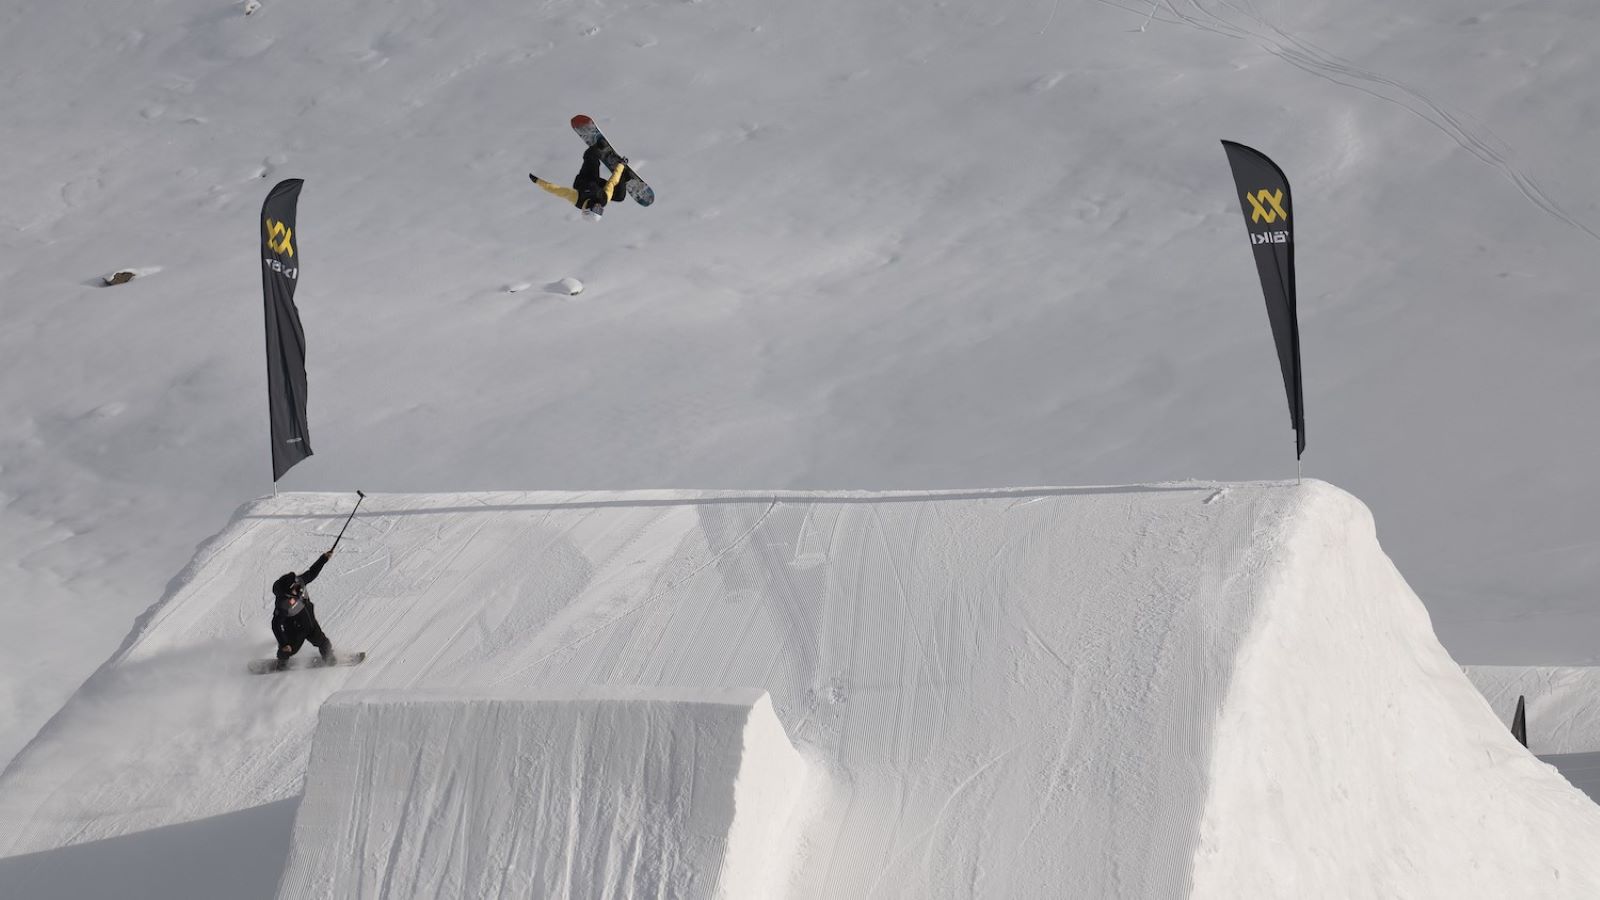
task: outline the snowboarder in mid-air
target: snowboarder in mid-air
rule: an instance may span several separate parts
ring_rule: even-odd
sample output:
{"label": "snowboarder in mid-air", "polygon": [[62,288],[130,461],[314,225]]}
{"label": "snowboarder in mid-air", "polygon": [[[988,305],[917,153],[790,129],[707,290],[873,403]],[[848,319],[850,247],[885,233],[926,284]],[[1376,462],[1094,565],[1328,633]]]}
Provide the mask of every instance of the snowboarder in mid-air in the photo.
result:
{"label": "snowboarder in mid-air", "polygon": [[573,204],[591,221],[599,219],[609,202],[620,197],[631,197],[640,207],[647,207],[655,202],[654,191],[629,164],[628,159],[617,152],[590,117],[580,114],[571,118],[571,127],[587,146],[579,173],[569,188],[546,181],[530,173],[529,178],[536,186]]}
{"label": "snowboarder in mid-air", "polygon": [[334,552],[330,549],[322,554],[306,572],[299,574],[290,571],[277,579],[272,587],[275,599],[271,627],[278,646],[276,657],[279,669],[287,668],[289,658],[295,655],[308,639],[318,650],[324,663],[335,662],[332,644],[321,628],[316,618],[313,604],[304,586],[315,580]]}
{"label": "snowboarder in mid-air", "polygon": [[588,217],[594,219],[602,215],[607,204],[624,189],[629,175],[627,157],[620,157],[608,179],[602,175],[602,159],[603,151],[601,145],[592,145],[587,148],[583,156],[581,167],[570,188],[561,186],[541,179],[530,173],[529,177],[538,187],[571,203]]}

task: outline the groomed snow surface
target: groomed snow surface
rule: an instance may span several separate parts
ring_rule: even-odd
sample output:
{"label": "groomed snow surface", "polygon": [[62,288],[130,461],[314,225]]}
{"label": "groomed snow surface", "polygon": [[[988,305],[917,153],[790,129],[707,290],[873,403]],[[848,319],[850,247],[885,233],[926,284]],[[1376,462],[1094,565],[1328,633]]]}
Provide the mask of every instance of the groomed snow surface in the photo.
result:
{"label": "groomed snow surface", "polygon": [[371,495],[312,594],[335,642],[372,653],[362,667],[248,676],[242,662],[268,650],[266,585],[283,570],[308,566],[342,524],[348,496],[290,493],[251,504],[206,545],[125,643],[0,776],[0,882],[25,897],[427,897],[442,896],[699,897],[1592,897],[1600,894],[1600,810],[1519,745],[1435,639],[1423,607],[1379,548],[1367,508],[1337,488],[1313,482],[889,494],[672,492]]}

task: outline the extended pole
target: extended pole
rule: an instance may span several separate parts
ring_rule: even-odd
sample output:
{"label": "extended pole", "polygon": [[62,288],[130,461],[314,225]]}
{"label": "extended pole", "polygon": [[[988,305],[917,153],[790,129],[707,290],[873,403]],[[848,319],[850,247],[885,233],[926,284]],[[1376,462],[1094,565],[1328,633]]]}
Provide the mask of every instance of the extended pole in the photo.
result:
{"label": "extended pole", "polygon": [[336,548],[354,516],[365,496],[364,492],[357,490],[358,497],[358,501],[336,539],[335,543],[328,552],[331,554]]}

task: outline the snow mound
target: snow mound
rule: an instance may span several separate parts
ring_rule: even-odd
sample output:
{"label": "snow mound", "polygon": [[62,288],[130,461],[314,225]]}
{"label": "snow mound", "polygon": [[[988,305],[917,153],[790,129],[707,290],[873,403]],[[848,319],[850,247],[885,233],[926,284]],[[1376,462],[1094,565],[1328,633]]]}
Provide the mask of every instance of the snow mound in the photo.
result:
{"label": "snow mound", "polygon": [[1425,608],[1380,549],[1369,510],[1349,496],[1318,485],[1295,515],[1262,590],[1263,601],[1233,660],[1235,668],[1211,750],[1209,798],[1200,828],[1192,887],[1198,897],[1600,897],[1600,864],[1582,848],[1600,835],[1600,809],[1519,745],[1435,639]]}
{"label": "snow mound", "polygon": [[[337,803],[372,804],[371,837],[340,836],[380,868],[426,893],[456,877],[510,884],[535,861],[448,847],[460,828],[489,836],[498,820],[577,815],[554,808],[557,786],[488,792],[496,767],[530,773],[547,743],[557,759],[588,760],[560,732],[530,732],[516,717],[614,715],[596,707],[474,706],[462,697],[570,697],[562,691],[674,687],[703,698],[725,689],[762,689],[814,781],[793,839],[792,872],[772,897],[1600,897],[1600,810],[1519,745],[1435,639],[1423,607],[1379,547],[1368,509],[1337,488],[1314,482],[912,493],[671,491],[372,495],[313,590],[323,625],[337,645],[372,652],[364,666],[254,678],[242,662],[268,649],[266,587],[285,568],[308,566],[344,524],[347,496],[288,493],[253,504],[204,548],[138,630],[0,776],[0,858],[73,846],[81,869],[116,838],[222,815],[256,846],[285,846],[279,818],[246,813],[303,794],[305,826],[346,815]],[[626,760],[683,774],[679,724],[623,716],[594,766]],[[608,832],[564,829],[532,851],[586,872],[597,896],[639,874],[610,853]],[[773,845],[740,841],[738,815],[700,820],[728,849],[714,865],[709,850],[683,871],[705,890]],[[374,707],[336,699],[324,724],[351,737],[311,746],[319,707],[344,689],[446,690],[448,715],[412,699]],[[388,727],[428,733],[394,748],[351,748],[355,719],[382,715]],[[715,784],[727,785],[733,750],[708,739]],[[198,863],[176,853],[141,867],[178,876]],[[261,885],[212,883],[212,896],[260,896]],[[142,885],[107,855],[110,879],[133,894]],[[450,804],[476,789],[487,807],[469,816]],[[495,741],[469,740],[498,716],[507,722]],[[309,838],[289,870],[311,871]],[[321,863],[354,879],[356,859]],[[388,854],[382,832],[412,849]],[[692,724],[710,711],[680,706]]]}
{"label": "snow mound", "polygon": [[127,267],[113,270],[104,274],[99,278],[97,283],[103,286],[116,286],[124,284],[136,278],[145,277],[161,272],[161,267],[157,266],[149,267]]}
{"label": "snow mound", "polygon": [[531,696],[520,692],[343,692],[328,700],[320,716],[279,898],[556,896],[773,897],[786,860],[780,843],[805,779],[805,770],[762,690],[577,688]]}

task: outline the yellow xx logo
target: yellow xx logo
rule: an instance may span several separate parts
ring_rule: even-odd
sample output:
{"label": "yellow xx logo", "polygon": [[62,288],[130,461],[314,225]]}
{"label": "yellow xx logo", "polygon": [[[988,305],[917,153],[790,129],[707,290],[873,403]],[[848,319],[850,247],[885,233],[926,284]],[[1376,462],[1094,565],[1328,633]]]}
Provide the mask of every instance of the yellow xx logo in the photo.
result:
{"label": "yellow xx logo", "polygon": [[1286,220],[1289,216],[1282,205],[1284,194],[1282,190],[1270,191],[1264,189],[1251,193],[1247,192],[1244,196],[1251,208],[1250,218],[1253,223],[1264,221],[1269,224],[1273,224],[1281,217]]}
{"label": "yellow xx logo", "polygon": [[267,218],[264,222],[266,233],[266,242],[268,249],[277,254],[285,254],[290,257],[294,257],[294,249],[292,241],[293,231],[283,223]]}

